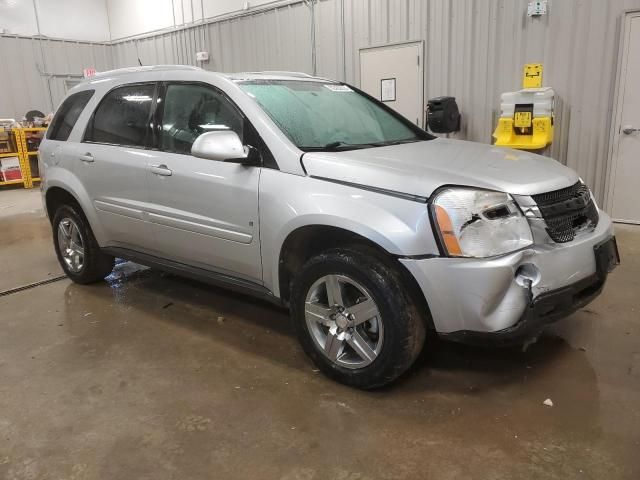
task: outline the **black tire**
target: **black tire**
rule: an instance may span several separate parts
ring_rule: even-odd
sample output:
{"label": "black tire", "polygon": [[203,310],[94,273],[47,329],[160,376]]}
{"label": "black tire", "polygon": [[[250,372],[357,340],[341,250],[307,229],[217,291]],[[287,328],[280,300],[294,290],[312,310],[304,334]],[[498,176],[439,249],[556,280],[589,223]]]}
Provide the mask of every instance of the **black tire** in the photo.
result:
{"label": "black tire", "polygon": [[[401,273],[390,261],[386,261],[376,254],[356,247],[348,247],[325,251],[307,261],[293,281],[291,299],[291,314],[300,341],[304,350],[322,372],[338,382],[361,389],[372,389],[391,383],[409,369],[421,352],[425,341],[427,312],[421,312],[408,289]],[[333,362],[324,354],[312,336],[305,318],[305,304],[308,293],[316,281],[327,275],[337,275],[349,276],[367,289],[378,308],[384,328],[384,337],[380,351],[373,362],[361,368],[346,368]]]}
{"label": "black tire", "polygon": [[[98,244],[86,218],[80,209],[74,205],[61,205],[56,209],[52,223],[54,247],[59,262],[68,277],[75,282],[81,284],[87,284],[96,282],[102,280],[112,272],[115,260],[113,256],[107,255],[102,252]],[[61,222],[66,219],[71,219],[77,226],[78,232],[81,238],[84,249],[84,259],[82,267],[78,272],[74,272],[64,260],[61,251],[59,243],[58,229]]]}

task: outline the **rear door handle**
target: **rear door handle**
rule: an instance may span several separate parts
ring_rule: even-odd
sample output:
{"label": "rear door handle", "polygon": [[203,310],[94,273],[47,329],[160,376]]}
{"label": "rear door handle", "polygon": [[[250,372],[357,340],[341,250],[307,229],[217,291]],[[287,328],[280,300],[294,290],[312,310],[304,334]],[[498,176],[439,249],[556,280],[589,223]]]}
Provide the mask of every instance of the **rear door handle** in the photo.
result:
{"label": "rear door handle", "polygon": [[172,170],[170,169],[165,165],[163,164],[159,164],[161,165],[152,165],[150,166],[151,172],[157,175],[164,176],[171,176],[172,174]]}
{"label": "rear door handle", "polygon": [[79,155],[79,159],[84,162],[89,163],[90,163],[94,162],[94,158],[91,153],[87,153],[89,152],[86,153],[82,155]]}

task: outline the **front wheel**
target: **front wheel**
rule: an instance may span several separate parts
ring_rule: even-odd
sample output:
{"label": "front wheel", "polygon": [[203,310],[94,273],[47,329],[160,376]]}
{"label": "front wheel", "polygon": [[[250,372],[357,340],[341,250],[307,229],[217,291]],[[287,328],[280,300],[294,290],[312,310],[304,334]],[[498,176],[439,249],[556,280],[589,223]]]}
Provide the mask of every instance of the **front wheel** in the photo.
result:
{"label": "front wheel", "polygon": [[293,319],[303,348],[318,367],[331,378],[354,387],[369,389],[379,387],[394,381],[411,366],[422,350],[425,337],[425,323],[413,300],[406,289],[401,275],[398,270],[375,256],[356,249],[336,249],[315,256],[306,263],[294,281],[291,307]]}

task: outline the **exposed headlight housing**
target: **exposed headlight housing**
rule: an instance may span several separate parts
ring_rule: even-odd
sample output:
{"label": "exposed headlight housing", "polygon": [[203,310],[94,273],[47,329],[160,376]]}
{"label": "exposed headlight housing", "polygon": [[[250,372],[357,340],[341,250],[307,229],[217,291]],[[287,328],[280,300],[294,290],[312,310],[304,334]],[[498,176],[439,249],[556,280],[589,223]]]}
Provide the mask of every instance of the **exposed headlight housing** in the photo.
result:
{"label": "exposed headlight housing", "polygon": [[591,199],[597,211],[599,208],[598,206],[594,195],[590,188],[588,187],[582,178],[583,177],[579,177],[579,181],[581,184],[586,186],[589,192],[590,196]]}
{"label": "exposed headlight housing", "polygon": [[437,193],[431,204],[433,220],[439,232],[441,243],[447,255],[457,257],[468,257],[485,258],[509,253],[526,247],[534,243],[530,226],[512,197],[505,193],[461,187],[450,187],[442,190]]}

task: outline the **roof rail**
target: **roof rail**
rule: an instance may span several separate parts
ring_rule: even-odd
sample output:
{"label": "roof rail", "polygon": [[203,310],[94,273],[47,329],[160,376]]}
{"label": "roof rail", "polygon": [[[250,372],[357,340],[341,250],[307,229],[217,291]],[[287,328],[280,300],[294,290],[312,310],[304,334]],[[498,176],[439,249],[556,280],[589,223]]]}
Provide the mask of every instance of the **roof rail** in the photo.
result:
{"label": "roof rail", "polygon": [[245,72],[251,74],[260,74],[275,75],[279,75],[297,77],[312,78],[316,78],[312,75],[308,74],[304,72],[286,71],[256,71],[252,72]]}
{"label": "roof rail", "polygon": [[185,70],[203,70],[199,67],[184,65],[155,65],[149,66],[128,67],[99,72],[97,72],[93,77],[115,76],[133,73],[152,71],[162,71]]}

